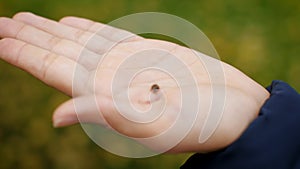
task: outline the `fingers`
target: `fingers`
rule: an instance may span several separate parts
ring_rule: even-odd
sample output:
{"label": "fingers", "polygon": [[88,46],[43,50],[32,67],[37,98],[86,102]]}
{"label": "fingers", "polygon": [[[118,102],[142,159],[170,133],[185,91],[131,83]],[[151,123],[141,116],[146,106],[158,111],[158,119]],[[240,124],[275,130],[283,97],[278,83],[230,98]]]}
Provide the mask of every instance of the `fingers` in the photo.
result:
{"label": "fingers", "polygon": [[[107,123],[99,110],[97,105],[93,96],[81,96],[83,97],[78,97],[67,101],[58,107],[55,111],[53,117],[53,126],[56,127],[62,127],[79,123],[90,123],[99,124],[103,126],[108,126]],[[105,104],[103,105],[108,107],[109,109],[109,104]]]}
{"label": "fingers", "polygon": [[[99,55],[95,53],[88,50],[83,50],[83,46],[80,45],[72,41],[66,39],[62,39],[37,28],[31,26],[24,23],[20,22],[7,18],[1,18],[0,21],[1,32],[0,33],[0,37],[9,38],[13,38],[21,40],[28,43],[39,47],[59,55],[65,56],[75,61],[77,61],[84,66],[89,69],[91,69],[91,67],[95,67],[95,59],[97,60],[99,57]],[[84,52],[84,56],[89,56],[84,59],[78,60],[78,57]]]}
{"label": "fingers", "polygon": [[86,31],[94,33],[101,36],[114,42],[119,42],[123,41],[125,42],[139,40],[143,39],[143,38],[132,33],[127,31],[116,28],[115,28],[111,26],[96,22],[86,19],[75,17],[63,17],[59,22],[66,25],[80,29],[84,31]]}
{"label": "fingers", "polygon": [[[55,47],[59,47],[62,42],[65,45],[69,45],[68,42],[63,42],[63,39],[56,38],[56,37],[48,33],[26,24],[7,18],[1,18],[0,21],[0,25],[1,29],[0,36],[6,38],[13,38],[18,39],[23,41],[40,47],[50,51],[54,51],[58,50],[57,53],[59,54],[63,54]],[[70,50],[71,54],[68,54],[68,52],[64,52],[68,55],[73,56],[77,54],[78,53],[72,52]],[[74,48],[77,47],[78,49],[78,46],[74,46]],[[75,44],[70,44],[73,45],[77,45]]]}
{"label": "fingers", "polygon": [[38,16],[28,12],[21,12],[14,15],[13,19],[20,22],[30,25],[58,37],[68,39],[76,42],[80,42],[80,44],[84,44],[89,38],[92,34],[88,32],[83,31],[79,29],[76,29],[72,27],[65,25],[49,19]]}
{"label": "fingers", "polygon": [[[100,36],[95,36],[93,32],[90,32],[74,27],[59,23],[55,21],[35,15],[31,13],[26,12],[22,12],[17,14],[12,18],[15,20],[31,26],[49,33],[50,34],[57,37],[62,39],[66,39],[77,43],[94,52],[95,53],[102,54],[109,49],[110,49],[110,46],[113,46],[114,42],[111,41]],[[73,51],[79,53],[80,53],[80,46],[77,51]]]}
{"label": "fingers", "polygon": [[78,17],[68,16],[63,18],[58,22],[60,23],[71,26],[72,27],[77,28],[81,30],[88,31],[94,33],[98,31],[100,29],[106,26],[104,25],[106,24],[98,23],[97,21],[97,23],[88,19],[80,18]]}
{"label": "fingers", "polygon": [[0,40],[0,58],[30,73],[36,77],[49,85],[54,87],[60,90],[69,95],[73,94],[72,93],[72,79],[75,66],[82,74],[86,74],[85,69],[76,64],[75,62],[65,57],[62,57],[56,54],[43,49],[21,41],[9,38],[5,38]]}

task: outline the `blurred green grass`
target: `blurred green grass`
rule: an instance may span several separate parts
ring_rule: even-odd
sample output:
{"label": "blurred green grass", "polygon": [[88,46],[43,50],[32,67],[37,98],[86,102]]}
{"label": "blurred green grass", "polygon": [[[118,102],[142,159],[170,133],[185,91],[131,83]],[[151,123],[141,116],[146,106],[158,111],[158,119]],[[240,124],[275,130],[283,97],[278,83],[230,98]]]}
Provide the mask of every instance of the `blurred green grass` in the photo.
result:
{"label": "blurred green grass", "polygon": [[[38,0],[0,0],[0,16],[12,17],[18,11],[28,11],[57,20],[64,16],[71,15],[84,17],[105,23],[122,16],[136,12],[155,11],[170,13],[186,19],[200,28],[211,40],[215,46],[222,60],[231,64],[241,70],[264,86],[268,85],[274,79],[284,80],[300,91],[300,64],[300,1],[296,0],[283,1],[279,0],[248,0],[244,1],[234,0],[221,1],[215,0],[196,1],[164,0],[141,1],[135,0],[87,0],[83,1],[67,0],[62,1]],[[119,157],[106,152],[94,144],[89,139],[78,125],[61,129],[53,129],[51,123],[51,114],[57,105],[69,98],[55,90],[46,86],[26,73],[0,61],[0,81],[1,85],[0,96],[0,169],[16,168],[20,169],[24,168],[89,169],[96,168],[115,169],[138,168],[178,168],[188,156],[187,154],[179,155],[164,155],[143,159],[131,159]]]}

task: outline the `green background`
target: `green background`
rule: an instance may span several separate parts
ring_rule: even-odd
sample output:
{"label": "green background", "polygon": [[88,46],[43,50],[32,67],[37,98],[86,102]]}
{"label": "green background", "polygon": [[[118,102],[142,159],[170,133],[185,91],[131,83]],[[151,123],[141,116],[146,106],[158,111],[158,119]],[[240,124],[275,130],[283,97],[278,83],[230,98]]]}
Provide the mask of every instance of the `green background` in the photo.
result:
{"label": "green background", "polygon": [[[214,0],[199,1],[169,0],[153,0],[149,1],[127,0],[83,0],[79,1],[71,0],[52,1],[48,0],[0,0],[0,16],[12,17],[18,11],[28,11],[57,20],[64,16],[71,15],[84,17],[105,23],[125,15],[139,12],[154,11],[170,13],[186,19],[196,25],[208,36],[215,46],[222,60],[233,65],[241,70],[264,86],[269,85],[273,79],[280,79],[286,81],[299,91],[300,87],[300,56],[300,0],[289,0],[285,1],[279,0],[228,0],[224,1]],[[141,168],[145,169],[162,168],[178,168],[187,158],[190,154],[174,155],[164,155],[143,159],[131,159],[115,156],[101,149],[88,138],[79,125],[58,129],[53,128],[51,122],[51,116],[54,109],[68,97],[45,85],[26,73],[1,61],[0,63],[0,168],[6,169],[10,168],[19,169],[53,168],[58,169],[99,169],[103,168],[110,169]]]}

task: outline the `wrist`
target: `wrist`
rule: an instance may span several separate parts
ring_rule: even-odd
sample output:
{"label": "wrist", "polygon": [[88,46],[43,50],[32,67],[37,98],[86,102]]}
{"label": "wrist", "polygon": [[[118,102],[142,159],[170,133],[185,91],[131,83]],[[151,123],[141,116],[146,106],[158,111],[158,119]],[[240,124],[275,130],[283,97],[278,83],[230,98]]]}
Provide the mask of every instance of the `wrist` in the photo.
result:
{"label": "wrist", "polygon": [[[246,129],[254,119],[256,119],[262,106],[269,96],[269,92],[263,87],[237,69],[227,64],[222,62],[223,67],[224,71],[225,81],[225,88],[226,98],[224,102],[224,110],[221,118],[216,129],[207,141],[203,143],[199,143],[199,133],[201,132],[209,112],[210,111],[201,111],[192,130],[182,142],[171,151],[178,152],[186,151],[191,152],[208,152],[213,151],[224,148],[232,143],[239,138]],[[207,98],[211,97],[211,94],[207,94]],[[205,103],[206,106],[211,103]]]}

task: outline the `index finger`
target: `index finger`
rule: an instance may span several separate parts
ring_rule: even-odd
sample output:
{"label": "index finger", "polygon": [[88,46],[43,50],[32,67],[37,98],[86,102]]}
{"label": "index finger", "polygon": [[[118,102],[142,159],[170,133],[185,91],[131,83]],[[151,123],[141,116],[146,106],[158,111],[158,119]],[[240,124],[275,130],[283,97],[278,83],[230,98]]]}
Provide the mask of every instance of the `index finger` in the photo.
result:
{"label": "index finger", "polygon": [[[72,94],[72,84],[74,68],[76,67],[78,72],[79,70],[83,76],[79,76],[81,77],[83,82],[87,81],[85,78],[89,77],[85,74],[89,73],[85,69],[75,62],[67,57],[63,57],[49,51],[19,40],[6,38],[0,40],[0,58],[6,61],[11,64],[23,69],[47,84],[71,96]],[[80,91],[84,91],[84,87],[80,87]]]}

